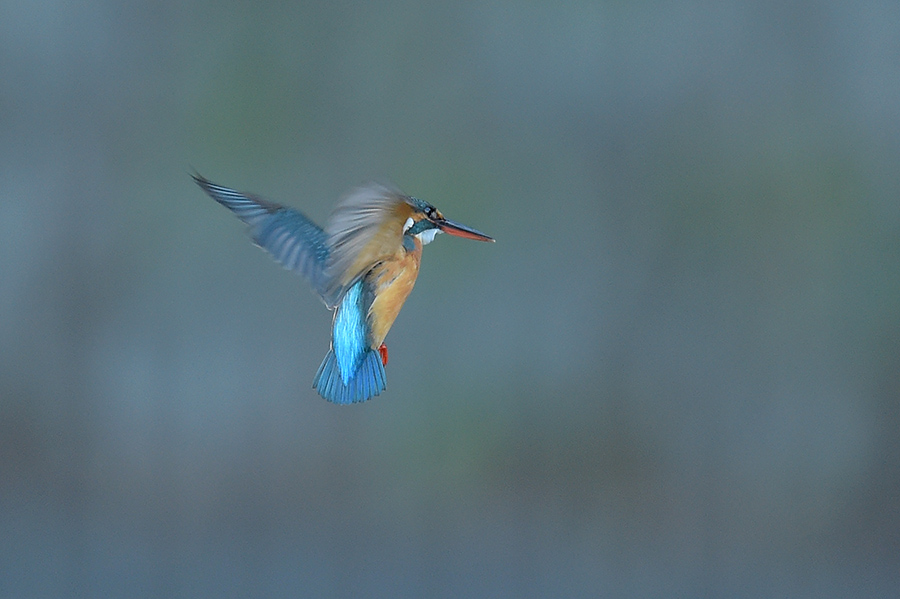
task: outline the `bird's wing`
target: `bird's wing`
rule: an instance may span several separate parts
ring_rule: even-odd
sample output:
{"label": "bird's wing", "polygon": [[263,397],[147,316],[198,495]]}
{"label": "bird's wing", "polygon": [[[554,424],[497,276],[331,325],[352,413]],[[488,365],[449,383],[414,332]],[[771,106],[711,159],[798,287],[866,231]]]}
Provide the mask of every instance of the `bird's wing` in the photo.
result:
{"label": "bird's wing", "polygon": [[326,230],[330,252],[325,267],[325,286],[323,296],[327,305],[331,307],[336,306],[345,292],[376,263],[397,253],[402,247],[404,222],[414,212],[407,196],[390,187],[375,182],[352,191],[340,201],[331,214]]}
{"label": "bird's wing", "polygon": [[323,298],[326,285],[324,269],[329,255],[326,232],[300,212],[249,194],[245,194],[213,183],[196,173],[193,177],[198,185],[215,200],[230,210],[249,226],[249,233],[256,244],[267,251],[283,266],[306,277]]}

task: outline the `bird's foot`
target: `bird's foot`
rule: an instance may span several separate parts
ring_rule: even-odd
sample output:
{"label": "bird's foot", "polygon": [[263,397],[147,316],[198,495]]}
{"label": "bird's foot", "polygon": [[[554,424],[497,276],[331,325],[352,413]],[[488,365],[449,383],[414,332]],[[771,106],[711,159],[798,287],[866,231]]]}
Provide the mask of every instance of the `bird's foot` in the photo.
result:
{"label": "bird's foot", "polygon": [[378,350],[382,360],[384,366],[386,366],[388,362],[388,351],[386,345],[382,343]]}

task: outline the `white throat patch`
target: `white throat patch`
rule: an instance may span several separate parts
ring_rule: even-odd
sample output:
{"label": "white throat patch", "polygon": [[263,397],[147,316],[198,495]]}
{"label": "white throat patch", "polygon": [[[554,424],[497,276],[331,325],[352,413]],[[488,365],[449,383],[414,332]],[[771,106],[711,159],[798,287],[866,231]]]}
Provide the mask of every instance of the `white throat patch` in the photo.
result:
{"label": "white throat patch", "polygon": [[429,244],[434,238],[436,234],[441,232],[443,232],[436,228],[432,228],[422,232],[416,235],[421,241],[423,245]]}

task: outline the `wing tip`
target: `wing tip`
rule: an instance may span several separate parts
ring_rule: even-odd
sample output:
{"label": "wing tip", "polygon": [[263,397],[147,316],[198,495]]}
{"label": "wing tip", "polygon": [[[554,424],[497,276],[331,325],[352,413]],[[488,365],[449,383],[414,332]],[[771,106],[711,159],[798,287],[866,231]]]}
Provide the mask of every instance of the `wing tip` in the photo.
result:
{"label": "wing tip", "polygon": [[208,189],[211,184],[211,182],[203,176],[195,169],[191,169],[189,174],[194,182],[199,186],[204,189]]}

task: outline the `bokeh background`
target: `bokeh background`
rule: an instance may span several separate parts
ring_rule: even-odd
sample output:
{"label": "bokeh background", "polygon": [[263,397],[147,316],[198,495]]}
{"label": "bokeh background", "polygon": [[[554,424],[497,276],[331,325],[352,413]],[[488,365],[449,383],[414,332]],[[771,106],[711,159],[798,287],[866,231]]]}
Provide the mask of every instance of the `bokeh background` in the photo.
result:
{"label": "bokeh background", "polygon": [[[900,6],[895,2],[508,2],[151,2],[0,1],[0,597],[897,597],[900,575]],[[309,387],[329,342],[330,316],[306,284],[250,245],[239,222],[191,183],[193,169],[218,182],[301,208],[321,223],[342,192],[371,178],[385,178],[498,240],[491,246],[443,236],[426,249],[419,283],[388,338],[391,355],[386,393],[361,406],[327,404]]]}

